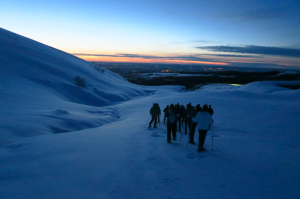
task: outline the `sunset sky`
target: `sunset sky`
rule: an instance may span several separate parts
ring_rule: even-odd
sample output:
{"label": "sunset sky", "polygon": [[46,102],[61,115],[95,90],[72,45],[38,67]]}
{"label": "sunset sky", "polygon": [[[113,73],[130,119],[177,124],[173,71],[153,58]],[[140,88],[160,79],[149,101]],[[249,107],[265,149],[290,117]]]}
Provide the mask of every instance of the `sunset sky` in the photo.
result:
{"label": "sunset sky", "polygon": [[176,0],[43,0],[0,0],[0,27],[75,55],[89,61],[165,63],[178,63],[187,64],[192,63],[241,67],[300,69],[300,0]]}

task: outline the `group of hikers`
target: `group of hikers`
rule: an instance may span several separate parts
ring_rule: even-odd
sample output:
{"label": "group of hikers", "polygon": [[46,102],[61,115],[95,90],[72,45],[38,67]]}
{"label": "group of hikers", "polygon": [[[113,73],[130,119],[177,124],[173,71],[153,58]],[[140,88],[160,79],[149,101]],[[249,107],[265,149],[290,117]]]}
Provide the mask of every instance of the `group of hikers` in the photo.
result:
{"label": "group of hikers", "polygon": [[[185,106],[178,103],[174,105],[174,104],[169,105],[163,110],[164,114],[164,118],[163,120],[165,124],[167,118],[167,142],[171,143],[171,133],[173,138],[172,141],[177,141],[176,132],[181,132],[181,126],[185,125],[184,134],[189,134],[189,144],[195,144],[194,140],[195,130],[198,129],[199,135],[199,142],[197,151],[205,151],[207,150],[203,147],[205,140],[207,132],[210,128],[214,121],[213,122],[212,116],[214,112],[211,106],[206,104],[202,107],[198,103],[195,107],[190,103]],[[150,113],[152,117],[151,121],[149,123],[149,127],[150,129],[153,122],[154,122],[153,128],[157,128],[157,122],[161,122],[160,121],[161,110],[158,103],[154,103],[152,108],[150,109]]]}

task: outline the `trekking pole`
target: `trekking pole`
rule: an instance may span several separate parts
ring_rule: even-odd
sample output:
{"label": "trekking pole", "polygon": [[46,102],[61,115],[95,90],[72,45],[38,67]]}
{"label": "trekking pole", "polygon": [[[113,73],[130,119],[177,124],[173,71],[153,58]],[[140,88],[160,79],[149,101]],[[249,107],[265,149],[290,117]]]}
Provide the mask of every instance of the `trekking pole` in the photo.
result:
{"label": "trekking pole", "polygon": [[144,127],[145,129],[146,127],[146,126],[150,118],[150,114],[149,116]]}
{"label": "trekking pole", "polygon": [[181,140],[183,135],[181,130],[180,128],[181,136],[179,140],[180,142]]}
{"label": "trekking pole", "polygon": [[212,128],[212,152],[213,150],[213,125],[211,126]]}
{"label": "trekking pole", "polygon": [[188,138],[186,147],[188,148],[189,139],[190,135],[189,137],[190,133],[189,131],[188,136]]}
{"label": "trekking pole", "polygon": [[181,136],[179,140],[180,141],[181,141],[183,134],[181,131]]}
{"label": "trekking pole", "polygon": [[161,126],[161,122],[159,122],[159,129],[161,129],[162,130]]}

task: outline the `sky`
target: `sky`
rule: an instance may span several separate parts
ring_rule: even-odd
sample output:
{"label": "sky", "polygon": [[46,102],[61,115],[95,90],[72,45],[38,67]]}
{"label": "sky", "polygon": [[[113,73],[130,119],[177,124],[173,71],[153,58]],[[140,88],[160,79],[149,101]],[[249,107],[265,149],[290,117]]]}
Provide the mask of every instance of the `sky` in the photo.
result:
{"label": "sky", "polygon": [[254,0],[163,0],[71,0],[25,0],[0,0],[0,27],[53,47],[75,55],[88,61],[159,63],[170,63],[231,66],[240,67],[274,68],[293,69],[300,70],[300,0],[266,0],[262,1]]}

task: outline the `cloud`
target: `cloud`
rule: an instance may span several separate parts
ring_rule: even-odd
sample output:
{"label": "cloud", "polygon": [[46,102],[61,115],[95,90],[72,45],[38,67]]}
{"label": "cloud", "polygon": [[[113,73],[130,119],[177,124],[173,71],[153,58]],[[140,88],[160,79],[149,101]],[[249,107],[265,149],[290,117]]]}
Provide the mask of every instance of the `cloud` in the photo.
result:
{"label": "cloud", "polygon": [[206,58],[202,58],[195,55],[177,56],[154,56],[150,55],[134,54],[116,54],[112,55],[102,54],[93,54],[77,53],[73,53],[73,55],[80,56],[91,56],[108,57],[121,57],[134,58],[151,59],[161,59],[176,60],[193,61],[208,61],[213,62],[212,59]]}
{"label": "cloud", "polygon": [[203,54],[201,55],[211,56],[226,57],[236,57],[251,58],[261,58],[264,56],[258,55],[240,55],[226,54]]}
{"label": "cloud", "polygon": [[223,42],[218,42],[207,40],[190,40],[192,41],[180,42],[172,42],[168,44],[171,45],[175,45],[188,44],[195,43],[199,43],[210,44],[208,43],[213,44],[219,44]]}
{"label": "cloud", "polygon": [[217,52],[238,53],[245,54],[247,54],[266,55],[275,56],[287,57],[300,58],[300,49],[290,48],[272,47],[262,46],[249,45],[245,46],[201,46],[195,47],[199,49]]}
{"label": "cloud", "polygon": [[[186,63],[192,62],[204,62],[200,64],[220,65],[220,63],[227,63],[225,65],[236,67],[242,67],[265,68],[279,68],[277,67],[284,68],[295,69],[299,70],[300,65],[298,66],[292,66],[282,63],[275,62],[271,63],[266,62],[262,63],[258,61],[254,63],[252,62],[247,63],[235,61],[233,62],[222,61],[222,57],[231,57],[260,58],[260,56],[254,55],[246,55],[240,54],[242,55],[220,54],[192,54],[188,55],[168,56],[156,56],[152,55],[134,54],[116,54],[112,55],[104,54],[93,54],[79,53],[75,53],[72,55],[85,56],[107,57],[126,58],[138,58],[156,61],[152,63],[159,63],[158,59],[162,61],[161,63],[172,63],[172,60],[178,63],[178,61],[182,61]],[[223,47],[229,47],[227,46],[216,46],[204,46],[206,48],[210,48],[216,51],[224,49]],[[201,57],[203,56],[215,56],[209,58]],[[235,49],[234,54],[238,51]],[[225,52],[229,52],[228,48]],[[140,59],[140,63],[144,63]],[[231,49],[231,53],[234,51]],[[197,47],[200,48],[204,48],[204,47]],[[237,48],[242,48],[241,46]],[[240,53],[241,49],[239,52]],[[127,62],[129,61],[124,61]],[[147,63],[149,62],[144,62]]]}

